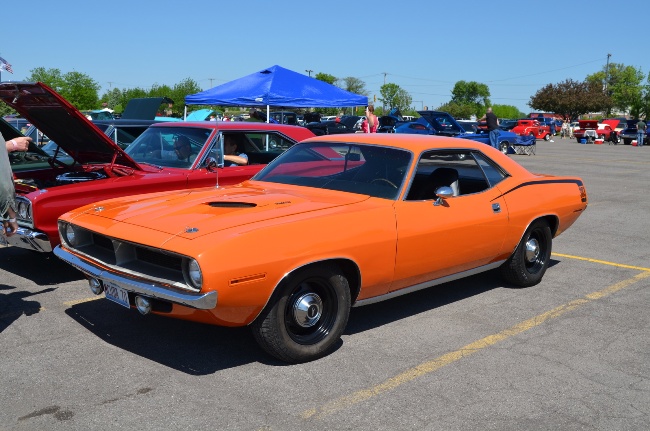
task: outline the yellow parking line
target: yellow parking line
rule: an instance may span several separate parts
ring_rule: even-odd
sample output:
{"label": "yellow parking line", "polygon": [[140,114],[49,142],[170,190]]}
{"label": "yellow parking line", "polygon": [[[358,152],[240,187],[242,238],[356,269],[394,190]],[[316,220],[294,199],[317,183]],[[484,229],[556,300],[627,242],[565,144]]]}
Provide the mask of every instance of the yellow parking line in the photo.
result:
{"label": "yellow parking line", "polygon": [[94,297],[90,297],[78,300],[64,302],[63,304],[68,307],[70,307],[79,304],[97,300],[103,298],[103,296],[96,296]]}
{"label": "yellow parking line", "polygon": [[580,260],[607,265],[613,266],[621,268],[632,269],[643,271],[650,271],[650,268],[641,267],[622,264],[615,263],[611,262],[588,258],[583,257],[564,254],[556,253],[552,253],[552,256],[555,256]]}
{"label": "yellow parking line", "polygon": [[[453,352],[448,353],[430,361],[423,363],[405,371],[377,385],[334,400],[321,407],[308,410],[302,413],[303,419],[318,419],[322,418],[396,388],[415,379],[426,375],[463,358],[467,357],[499,342],[540,325],[548,320],[556,318],[583,305],[612,294],[641,280],[650,277],[650,270],[645,269],[640,274],[610,286],[602,290],[590,293],[581,298],[574,300],[515,325],[501,332],[491,335],[467,345]],[[612,264],[621,267],[630,268],[629,266]],[[594,260],[582,258],[581,260],[593,261]]]}

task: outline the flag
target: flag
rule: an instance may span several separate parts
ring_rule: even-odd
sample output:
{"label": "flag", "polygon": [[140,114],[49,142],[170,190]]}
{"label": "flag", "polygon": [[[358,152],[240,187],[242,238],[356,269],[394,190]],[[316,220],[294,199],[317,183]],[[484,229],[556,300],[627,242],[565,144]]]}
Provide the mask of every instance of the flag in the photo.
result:
{"label": "flag", "polygon": [[0,57],[0,70],[5,70],[8,72],[13,74],[13,70],[11,66],[4,58]]}

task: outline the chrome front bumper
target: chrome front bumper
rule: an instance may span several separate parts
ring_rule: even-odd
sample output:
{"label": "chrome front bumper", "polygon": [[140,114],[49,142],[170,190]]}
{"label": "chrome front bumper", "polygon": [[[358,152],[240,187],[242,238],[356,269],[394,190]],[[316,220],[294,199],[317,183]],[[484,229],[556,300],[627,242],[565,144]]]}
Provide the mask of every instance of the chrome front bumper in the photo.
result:
{"label": "chrome front bumper", "polygon": [[10,237],[5,237],[4,235],[0,235],[0,245],[13,246],[39,252],[48,253],[52,251],[52,246],[49,239],[46,234],[26,228],[19,227],[14,235]]}
{"label": "chrome front bumper", "polygon": [[88,276],[100,280],[102,283],[107,282],[111,282],[130,292],[137,294],[198,309],[212,309],[216,307],[217,301],[217,292],[213,291],[204,294],[179,292],[160,285],[144,281],[140,281],[113,273],[97,267],[83,260],[64,249],[60,245],[55,247],[54,254],[58,257],[81,271]]}

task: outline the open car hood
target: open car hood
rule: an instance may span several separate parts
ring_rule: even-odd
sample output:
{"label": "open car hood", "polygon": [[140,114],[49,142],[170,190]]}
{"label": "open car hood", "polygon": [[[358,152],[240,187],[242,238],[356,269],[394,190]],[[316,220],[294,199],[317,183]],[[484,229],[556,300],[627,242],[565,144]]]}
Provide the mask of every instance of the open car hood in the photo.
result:
{"label": "open car hood", "polygon": [[0,84],[0,98],[24,117],[58,145],[77,162],[82,164],[95,163],[114,163],[140,170],[140,166],[107,136],[78,110],[52,89],[43,83],[7,82]]}
{"label": "open car hood", "polygon": [[417,111],[418,114],[428,122],[439,135],[448,136],[455,136],[464,133],[462,127],[457,122],[449,113],[440,111]]}
{"label": "open car hood", "polygon": [[619,126],[620,120],[614,119],[607,119],[602,121],[603,125],[604,124],[610,125],[612,129],[617,129],[615,128]]}
{"label": "open car hood", "polygon": [[598,120],[580,120],[578,121],[580,129],[597,129],[598,127]]}

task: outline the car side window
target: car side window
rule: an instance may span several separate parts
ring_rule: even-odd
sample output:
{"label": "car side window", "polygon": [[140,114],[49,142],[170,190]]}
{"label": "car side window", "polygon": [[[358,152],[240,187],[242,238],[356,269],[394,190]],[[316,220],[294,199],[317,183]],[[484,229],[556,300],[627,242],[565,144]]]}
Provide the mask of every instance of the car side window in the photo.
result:
{"label": "car side window", "polygon": [[499,183],[506,178],[507,174],[497,167],[492,163],[483,155],[479,153],[472,153],[479,165],[483,171],[489,183],[489,187],[492,187]]}
{"label": "car side window", "polygon": [[439,187],[446,186],[451,188],[455,196],[461,196],[480,192],[486,190],[491,186],[481,165],[483,163],[488,163],[481,157],[475,157],[474,153],[469,151],[439,151],[435,150],[423,153],[418,163],[406,200],[431,200],[436,199],[436,191]]}

